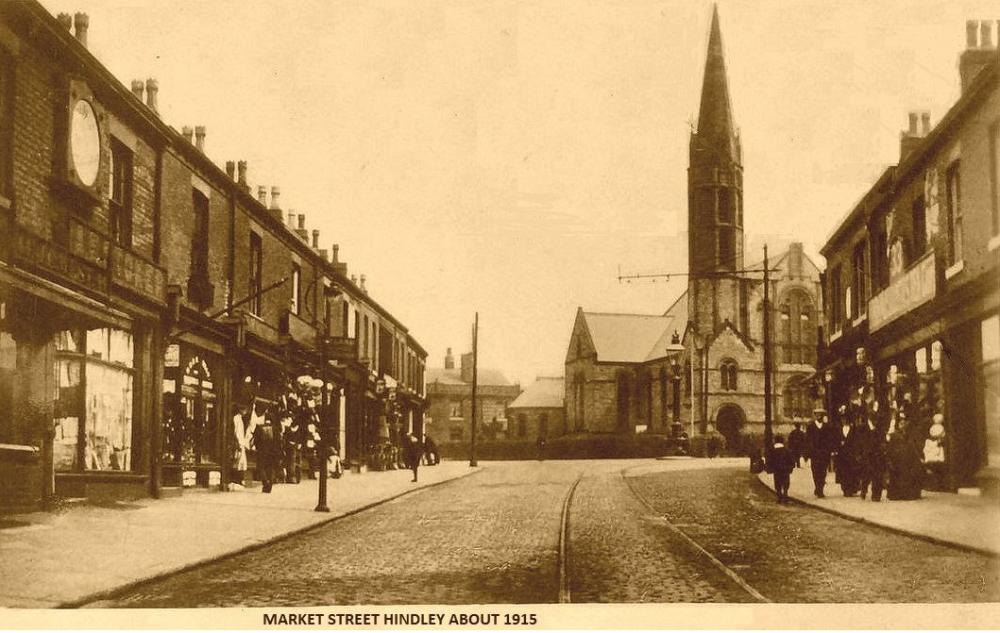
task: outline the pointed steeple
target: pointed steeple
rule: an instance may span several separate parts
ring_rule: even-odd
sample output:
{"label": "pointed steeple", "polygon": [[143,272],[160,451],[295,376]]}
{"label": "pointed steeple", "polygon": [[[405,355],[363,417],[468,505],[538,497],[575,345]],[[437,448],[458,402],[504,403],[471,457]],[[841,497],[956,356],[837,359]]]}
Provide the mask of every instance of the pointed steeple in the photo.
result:
{"label": "pointed steeple", "polygon": [[717,5],[713,5],[713,14],[702,88],[698,122],[697,134],[705,145],[728,151],[729,156],[734,158],[734,143],[735,131],[732,114]]}

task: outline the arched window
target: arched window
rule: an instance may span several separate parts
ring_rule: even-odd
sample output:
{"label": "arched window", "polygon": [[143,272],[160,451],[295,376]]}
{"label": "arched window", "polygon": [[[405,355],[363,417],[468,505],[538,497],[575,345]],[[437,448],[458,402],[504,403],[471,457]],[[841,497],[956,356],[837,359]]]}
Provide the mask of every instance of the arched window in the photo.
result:
{"label": "arched window", "polygon": [[782,393],[783,403],[783,414],[785,418],[808,418],[811,413],[811,397],[808,383],[803,376],[792,376],[786,383]]}
{"label": "arched window", "polygon": [[721,384],[721,388],[726,391],[735,391],[737,388],[738,367],[735,361],[731,359],[726,359],[720,364]]}
{"label": "arched window", "polygon": [[800,289],[793,289],[784,295],[777,311],[777,338],[779,357],[782,363],[815,364],[816,330],[816,316],[812,300],[806,292]]}

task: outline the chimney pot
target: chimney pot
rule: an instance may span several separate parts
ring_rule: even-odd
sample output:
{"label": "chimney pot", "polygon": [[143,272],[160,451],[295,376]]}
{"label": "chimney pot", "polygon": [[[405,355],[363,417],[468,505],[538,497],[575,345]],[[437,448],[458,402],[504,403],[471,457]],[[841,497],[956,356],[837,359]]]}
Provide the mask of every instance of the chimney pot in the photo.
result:
{"label": "chimney pot", "polygon": [[280,209],[280,205],[279,201],[280,195],[280,188],[277,186],[272,186],[271,191],[271,209]]}
{"label": "chimney pot", "polygon": [[85,13],[77,12],[74,17],[75,35],[77,40],[85,47],[87,46],[87,35],[89,24],[89,16]]}
{"label": "chimney pot", "polygon": [[978,47],[978,22],[975,20],[968,20],[966,24],[967,34],[967,49],[973,49]]}
{"label": "chimney pot", "polygon": [[992,26],[990,21],[984,20],[980,23],[980,48],[992,48]]}
{"label": "chimney pot", "polygon": [[64,27],[68,30],[72,31],[73,21],[73,17],[68,13],[59,13],[57,17],[58,22]]}
{"label": "chimney pot", "polygon": [[312,229],[312,246],[315,250],[319,248],[319,239],[320,231],[317,229]]}
{"label": "chimney pot", "polygon": [[241,160],[237,162],[237,171],[238,175],[237,180],[239,184],[246,186],[247,165],[246,161]]}
{"label": "chimney pot", "polygon": [[338,263],[339,259],[339,244],[332,244],[332,263]]}
{"label": "chimney pot", "polygon": [[912,136],[916,136],[918,133],[918,112],[909,112],[909,134]]}
{"label": "chimney pot", "polygon": [[182,135],[188,143],[192,143],[193,132],[193,128],[189,126],[182,126]]}
{"label": "chimney pot", "polygon": [[297,215],[298,223],[297,228],[300,230],[305,230],[305,214],[299,214]]}
{"label": "chimney pot", "polygon": [[206,133],[206,129],[204,125],[195,126],[195,142],[196,146],[200,151],[204,151],[204,146]]}
{"label": "chimney pot", "polygon": [[227,175],[230,179],[234,179],[236,166],[235,162],[230,160],[231,161],[227,161],[225,166]]}
{"label": "chimney pot", "polygon": [[139,102],[143,101],[143,96],[145,84],[142,80],[132,80],[131,85],[131,92],[141,101]]}
{"label": "chimney pot", "polygon": [[922,136],[927,136],[930,131],[930,112],[921,112],[921,132]]}
{"label": "chimney pot", "polygon": [[357,275],[351,275],[351,280],[352,284],[357,285]]}
{"label": "chimney pot", "polygon": [[287,215],[287,225],[290,229],[295,227],[295,213],[290,211]]}
{"label": "chimney pot", "polygon": [[365,285],[366,283],[366,275],[361,273],[360,278],[360,289],[366,294],[367,294],[367,290]]}
{"label": "chimney pot", "polygon": [[158,81],[153,78],[148,78],[146,81],[146,105],[155,112],[158,110]]}

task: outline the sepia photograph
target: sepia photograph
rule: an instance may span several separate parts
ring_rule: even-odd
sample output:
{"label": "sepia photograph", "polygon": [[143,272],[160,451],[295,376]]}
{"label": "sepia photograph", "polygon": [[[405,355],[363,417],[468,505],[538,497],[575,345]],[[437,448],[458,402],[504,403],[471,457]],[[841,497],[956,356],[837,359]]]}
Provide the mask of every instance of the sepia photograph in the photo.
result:
{"label": "sepia photograph", "polygon": [[0,627],[199,628],[995,628],[1000,582],[1000,8],[991,0],[590,0],[257,0],[0,0]]}

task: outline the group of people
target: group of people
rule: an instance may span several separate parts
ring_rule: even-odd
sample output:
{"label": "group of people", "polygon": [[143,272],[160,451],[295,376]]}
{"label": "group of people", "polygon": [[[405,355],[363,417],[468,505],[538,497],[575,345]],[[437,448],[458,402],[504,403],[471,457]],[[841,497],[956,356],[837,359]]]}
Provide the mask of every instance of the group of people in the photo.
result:
{"label": "group of people", "polygon": [[791,473],[805,461],[809,463],[816,498],[824,498],[827,474],[832,468],[844,496],[881,501],[884,493],[891,500],[918,499],[928,478],[942,478],[944,467],[944,419],[941,413],[921,412],[908,391],[901,393],[900,399],[892,403],[885,415],[880,415],[878,403],[862,390],[859,399],[838,409],[838,424],[829,423],[825,409],[814,409],[813,418],[804,431],[798,423],[786,438],[779,434],[774,436],[774,446],[767,457],[767,470],[774,475],[775,491],[780,502],[787,501]]}

